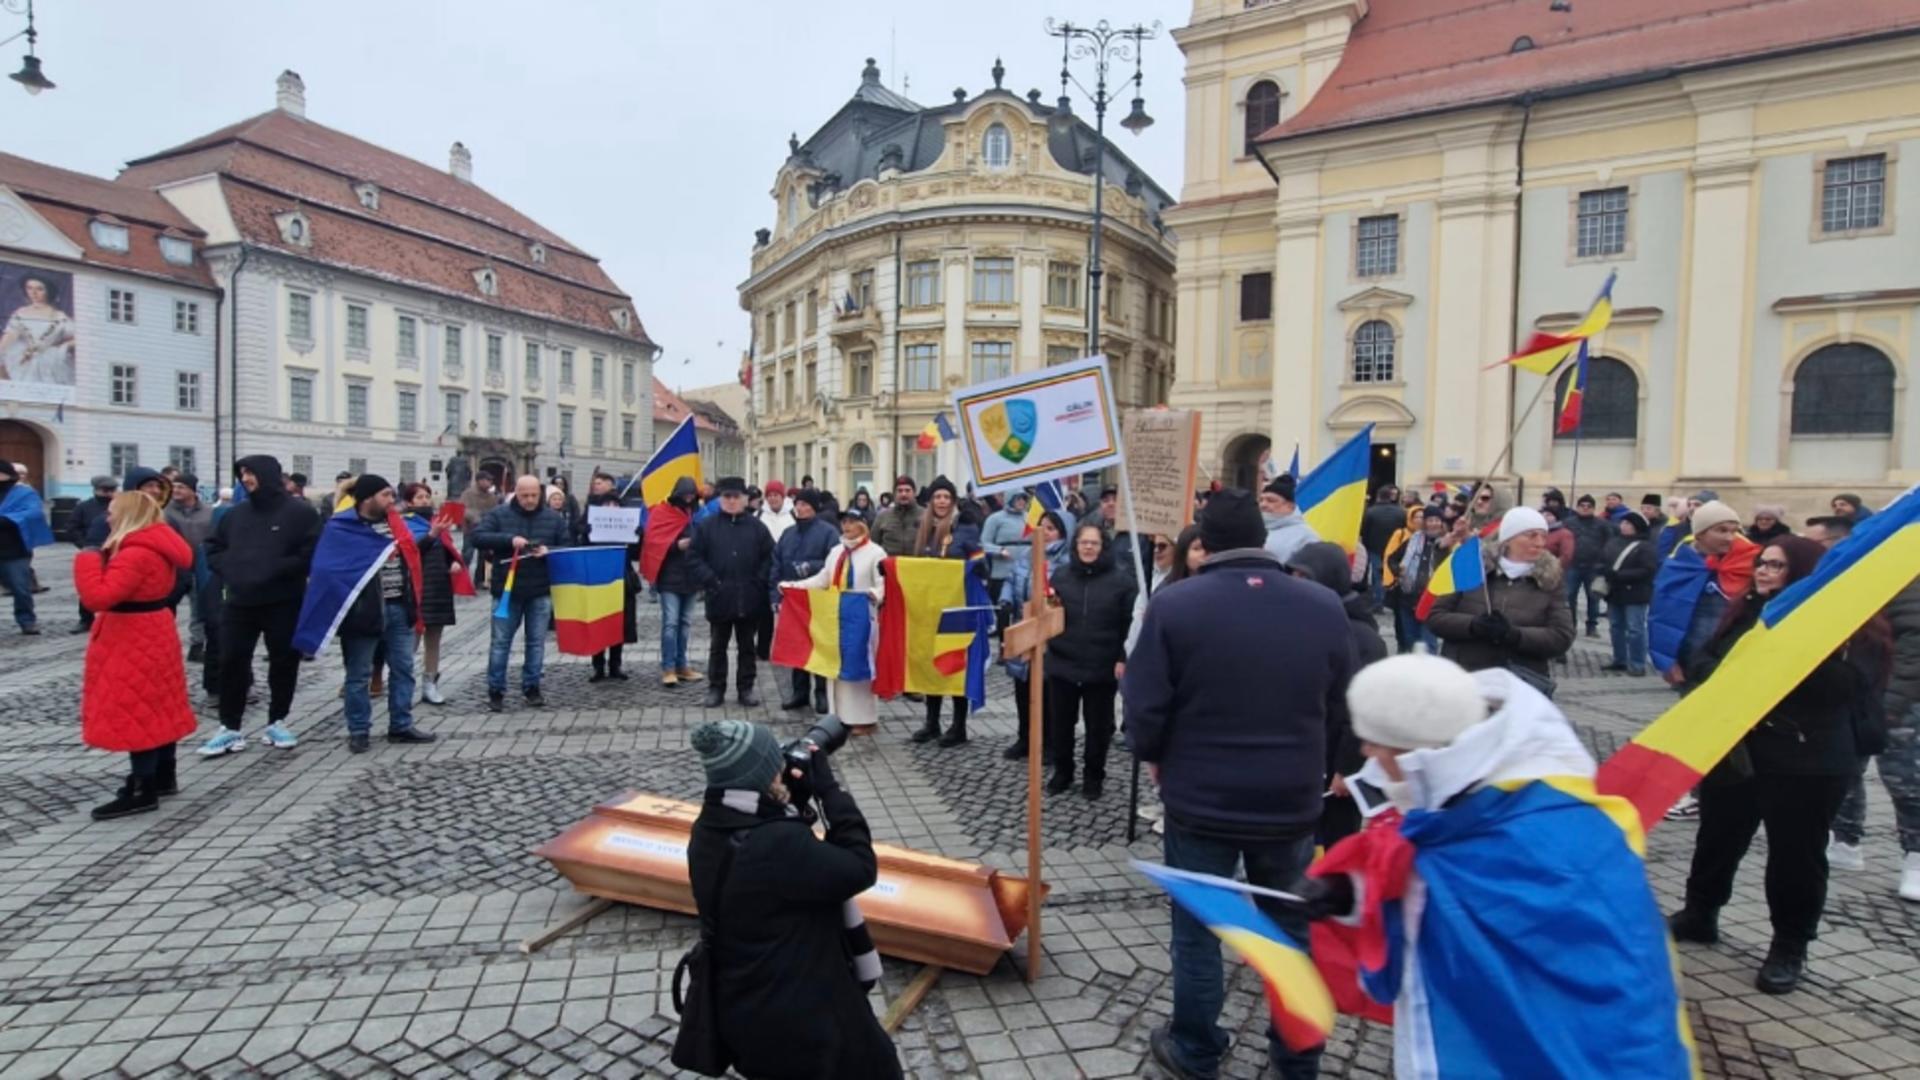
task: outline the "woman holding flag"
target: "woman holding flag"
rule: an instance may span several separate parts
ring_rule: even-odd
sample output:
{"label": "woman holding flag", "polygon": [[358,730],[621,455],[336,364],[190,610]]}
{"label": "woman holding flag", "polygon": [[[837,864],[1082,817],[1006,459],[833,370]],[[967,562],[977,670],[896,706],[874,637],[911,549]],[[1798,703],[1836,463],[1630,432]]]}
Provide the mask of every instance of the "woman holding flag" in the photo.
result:
{"label": "woman holding flag", "polygon": [[1516,506],[1501,516],[1496,543],[1480,554],[1479,581],[1440,596],[1440,589],[1467,578],[1467,568],[1451,565],[1462,559],[1471,560],[1484,546],[1476,542],[1463,543],[1449,562],[1450,575],[1437,572],[1430,591],[1436,595],[1426,627],[1442,642],[1442,655],[1470,671],[1505,667],[1550,697],[1553,684],[1551,661],[1571,649],[1575,634],[1560,561],[1546,550],[1547,521],[1538,510]]}
{"label": "woman holding flag", "polygon": [[[870,540],[869,516],[850,506],[839,514],[841,544],[830,554],[820,570],[801,580],[781,582],[778,588],[840,593],[866,593],[870,600],[866,606],[867,632],[863,635],[868,654],[864,669],[870,676],[873,669],[872,650],[879,637],[875,631],[875,613],[886,592],[880,566],[887,558],[885,551]],[[858,733],[870,734],[878,721],[877,702],[870,677],[862,680],[835,678],[829,683],[831,711]]]}
{"label": "woman holding flag", "polygon": [[421,684],[422,703],[444,705],[446,700],[437,687],[441,639],[445,628],[456,624],[455,595],[470,596],[477,594],[466,567],[449,535],[454,521],[442,511],[436,513],[431,486],[419,482],[402,485],[402,503],[406,507],[405,520],[420,552],[421,564],[420,600],[423,629],[420,639],[424,650]]}

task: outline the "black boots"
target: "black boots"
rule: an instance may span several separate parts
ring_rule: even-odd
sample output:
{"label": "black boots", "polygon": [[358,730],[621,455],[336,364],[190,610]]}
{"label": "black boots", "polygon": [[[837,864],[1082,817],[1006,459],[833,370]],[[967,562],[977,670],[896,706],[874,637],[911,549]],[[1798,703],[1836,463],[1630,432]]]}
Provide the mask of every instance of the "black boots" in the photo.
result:
{"label": "black boots", "polygon": [[915,743],[924,743],[940,738],[941,734],[938,717],[930,717],[925,720],[922,727],[913,734],[911,741]]}
{"label": "black boots", "polygon": [[817,715],[825,716],[829,713],[828,693],[824,685],[816,685],[813,697],[813,707]]}
{"label": "black boots", "polygon": [[1770,995],[1781,995],[1794,991],[1803,974],[1806,956],[1806,943],[1776,937],[1772,941],[1768,954],[1757,976],[1756,985],[1759,990]]}
{"label": "black boots", "polygon": [[1718,910],[1708,910],[1687,906],[1667,918],[1669,930],[1675,941],[1705,944],[1716,944],[1719,940],[1719,933],[1717,924]]}
{"label": "black boots", "polygon": [[938,737],[937,745],[943,748],[952,748],[966,743],[968,739],[966,727],[966,715],[957,715],[943,736]]}
{"label": "black boots", "polygon": [[721,706],[725,699],[725,689],[718,682],[709,684],[704,701],[704,707],[713,708]]}
{"label": "black boots", "polygon": [[1063,793],[1072,788],[1074,781],[1074,775],[1072,769],[1061,769],[1056,767],[1045,789],[1047,793],[1055,795]]}
{"label": "black boots", "polygon": [[740,705],[747,707],[758,707],[762,704],[762,700],[751,685],[738,689],[737,698]]}
{"label": "black boots", "polygon": [[129,778],[113,800],[94,808],[91,812],[92,819],[98,821],[112,820],[134,814],[155,811],[158,807],[158,794],[154,781],[135,778]]}
{"label": "black boots", "polygon": [[1008,746],[1001,754],[1003,759],[1011,761],[1025,760],[1029,755],[1029,743],[1023,739]]}

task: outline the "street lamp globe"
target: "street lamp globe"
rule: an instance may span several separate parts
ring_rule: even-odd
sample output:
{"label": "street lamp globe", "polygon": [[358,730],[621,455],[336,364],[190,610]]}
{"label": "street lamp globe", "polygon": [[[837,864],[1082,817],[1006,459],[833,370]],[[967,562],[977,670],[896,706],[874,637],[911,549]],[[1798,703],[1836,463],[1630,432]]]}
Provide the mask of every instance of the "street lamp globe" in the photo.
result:
{"label": "street lamp globe", "polygon": [[55,88],[56,84],[47,79],[41,71],[41,60],[36,56],[29,54],[23,58],[23,66],[19,71],[8,77],[21,84],[30,95],[37,95],[43,90]]}
{"label": "street lamp globe", "polygon": [[1154,123],[1153,118],[1144,110],[1144,101],[1142,97],[1137,96],[1132,99],[1131,110],[1127,116],[1120,121],[1120,125],[1137,136]]}

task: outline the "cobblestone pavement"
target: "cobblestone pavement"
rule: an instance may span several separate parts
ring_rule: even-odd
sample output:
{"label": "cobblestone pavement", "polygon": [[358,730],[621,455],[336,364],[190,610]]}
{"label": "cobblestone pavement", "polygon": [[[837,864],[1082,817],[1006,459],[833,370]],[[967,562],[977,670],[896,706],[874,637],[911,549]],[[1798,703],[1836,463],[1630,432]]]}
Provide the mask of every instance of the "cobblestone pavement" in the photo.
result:
{"label": "cobblestone pavement", "polygon": [[[53,592],[39,597],[46,637],[0,640],[0,1076],[467,1075],[664,1075],[673,1028],[666,980],[693,933],[690,918],[619,906],[530,958],[517,946],[586,902],[529,852],[604,798],[631,787],[690,797],[700,786],[686,732],[705,715],[697,689],[661,689],[643,660],[628,683],[587,684],[585,661],[548,652],[547,708],[484,712],[485,602],[463,600],[445,648],[446,708],[419,710],[438,744],[345,753],[337,651],[304,669],[291,724],[304,741],[291,753],[255,748],[219,761],[183,755],[180,793],[155,814],[96,825],[85,812],[115,787],[125,761],[79,745],[76,708],[84,639],[61,634],[73,601],[63,554],[40,561]],[[1152,832],[1126,846],[1126,769],[1117,762],[1105,798],[1049,797],[1045,832],[1050,879],[1045,976],[1029,986],[1012,958],[984,978],[948,972],[898,1036],[903,1059],[914,1077],[1147,1076],[1146,1035],[1170,1013],[1167,906],[1125,863],[1159,854]],[[1837,876],[1803,991],[1771,999],[1751,987],[1768,939],[1756,850],[1725,919],[1725,944],[1681,950],[1689,1008],[1708,1074],[1735,1077],[1920,1076],[1920,908],[1894,896],[1898,857],[1884,793],[1873,780],[1867,873]],[[844,749],[835,765],[885,841],[1023,871],[1025,769],[998,758],[1014,723],[1009,684],[996,674],[989,706],[972,720],[973,742],[952,751],[908,744],[916,707],[887,705],[881,734]],[[1562,703],[1603,755],[1671,700],[1658,681],[1600,674],[1600,642],[1583,639],[1562,675]],[[1224,1022],[1237,1033],[1227,1075],[1263,1076],[1264,1010],[1257,979],[1236,967]],[[1344,1020],[1325,1057],[1328,1076],[1383,1077],[1390,1071],[1388,1033]],[[1683,883],[1693,829],[1669,823],[1651,837],[1650,873],[1669,907]],[[913,978],[916,966],[889,960],[876,1008]],[[763,708],[756,717],[797,735],[805,719]],[[658,609],[647,604],[642,638],[653,639]]]}

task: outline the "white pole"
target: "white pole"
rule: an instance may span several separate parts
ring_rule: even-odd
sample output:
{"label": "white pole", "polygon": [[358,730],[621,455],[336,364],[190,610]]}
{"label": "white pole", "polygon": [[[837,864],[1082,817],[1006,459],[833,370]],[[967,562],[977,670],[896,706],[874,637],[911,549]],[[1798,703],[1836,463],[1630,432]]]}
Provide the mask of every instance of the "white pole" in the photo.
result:
{"label": "white pole", "polygon": [[1132,546],[1134,567],[1139,595],[1143,597],[1148,595],[1148,587],[1141,546],[1143,538],[1138,527],[1125,453],[1122,447],[1119,462],[1122,489],[1127,494],[1126,507],[1130,534],[1133,538]]}

